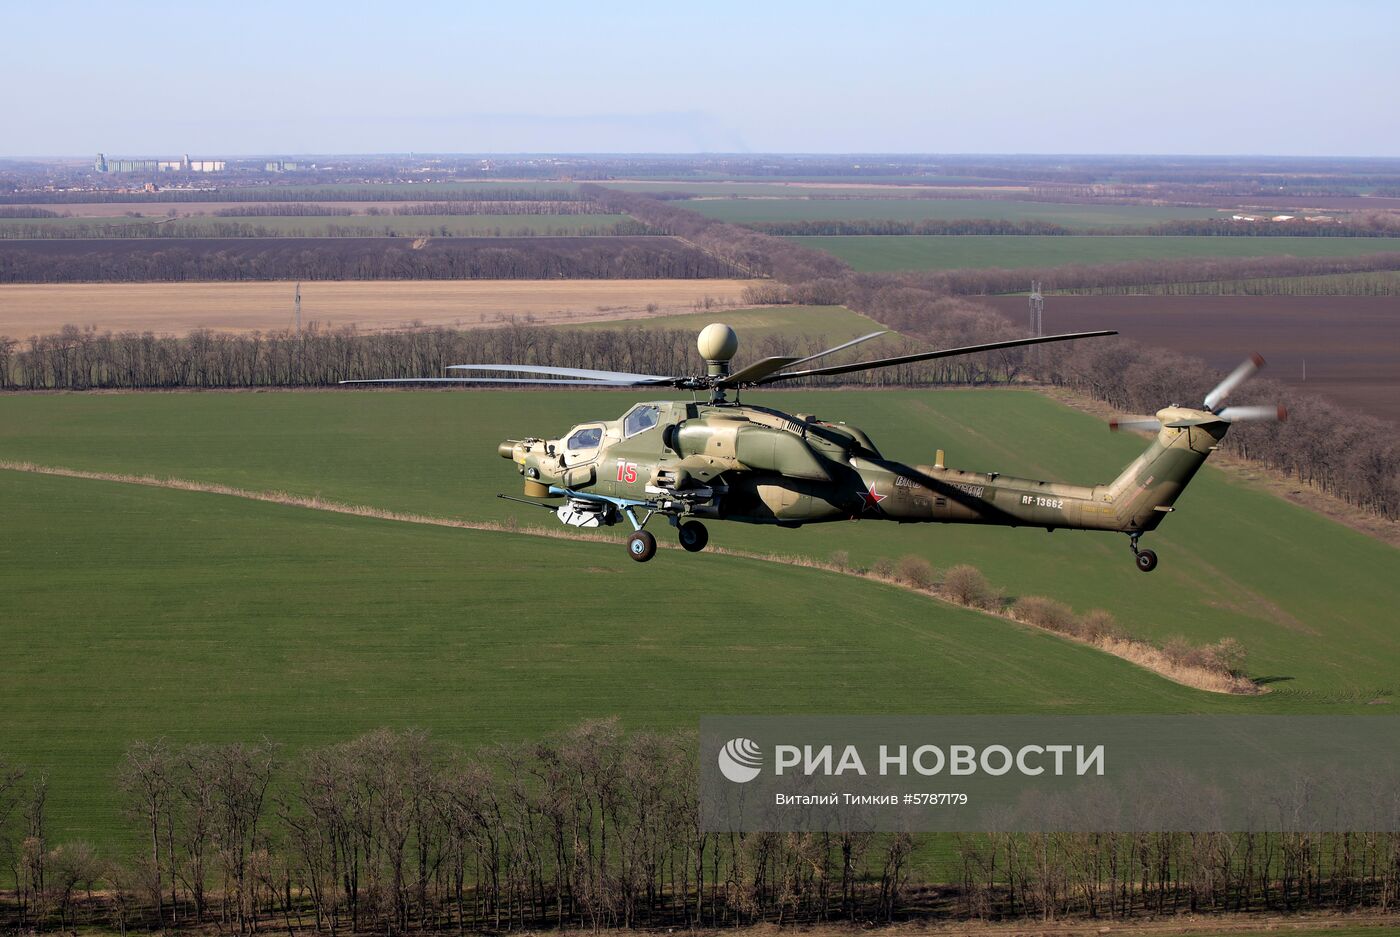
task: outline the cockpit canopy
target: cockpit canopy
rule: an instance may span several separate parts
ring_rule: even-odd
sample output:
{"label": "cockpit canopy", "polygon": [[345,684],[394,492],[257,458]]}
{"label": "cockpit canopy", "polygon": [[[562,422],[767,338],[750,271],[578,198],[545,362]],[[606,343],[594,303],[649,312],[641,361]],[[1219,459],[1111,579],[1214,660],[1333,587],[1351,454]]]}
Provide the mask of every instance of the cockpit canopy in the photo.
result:
{"label": "cockpit canopy", "polygon": [[660,417],[660,408],[658,404],[644,403],[635,406],[625,414],[622,421],[624,438],[630,437],[656,426]]}

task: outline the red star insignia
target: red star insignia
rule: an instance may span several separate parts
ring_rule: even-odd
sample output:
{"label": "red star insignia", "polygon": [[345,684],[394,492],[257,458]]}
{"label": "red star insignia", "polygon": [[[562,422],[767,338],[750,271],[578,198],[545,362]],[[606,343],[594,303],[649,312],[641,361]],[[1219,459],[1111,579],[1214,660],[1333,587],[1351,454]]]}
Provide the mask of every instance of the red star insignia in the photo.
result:
{"label": "red star insignia", "polygon": [[869,511],[874,509],[878,509],[878,504],[889,496],[877,494],[873,482],[867,491],[860,492],[860,496],[863,501],[863,511]]}

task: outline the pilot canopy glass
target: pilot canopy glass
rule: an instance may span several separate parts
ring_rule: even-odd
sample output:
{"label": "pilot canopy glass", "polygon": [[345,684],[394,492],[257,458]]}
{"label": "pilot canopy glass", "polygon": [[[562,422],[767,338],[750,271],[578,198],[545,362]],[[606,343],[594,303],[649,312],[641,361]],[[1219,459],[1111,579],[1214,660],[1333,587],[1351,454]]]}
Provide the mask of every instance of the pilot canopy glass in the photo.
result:
{"label": "pilot canopy glass", "polygon": [[575,451],[591,449],[598,447],[602,441],[603,429],[597,426],[580,428],[569,436],[566,444],[569,451]]}
{"label": "pilot canopy glass", "polygon": [[640,404],[626,414],[623,421],[624,437],[630,437],[656,426],[659,420],[659,406],[652,404]]}

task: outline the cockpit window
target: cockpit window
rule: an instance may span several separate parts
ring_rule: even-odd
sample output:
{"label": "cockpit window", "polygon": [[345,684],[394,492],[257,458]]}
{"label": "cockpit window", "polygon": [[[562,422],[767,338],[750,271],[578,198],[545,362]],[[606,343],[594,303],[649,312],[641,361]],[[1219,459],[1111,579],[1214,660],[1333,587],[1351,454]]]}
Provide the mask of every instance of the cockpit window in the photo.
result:
{"label": "cockpit window", "polygon": [[626,415],[624,422],[624,436],[629,437],[653,427],[657,425],[659,418],[659,407],[651,405],[643,405],[635,408]]}
{"label": "cockpit window", "polygon": [[570,451],[586,450],[598,447],[601,443],[603,432],[602,427],[587,427],[574,432],[568,439],[566,445]]}

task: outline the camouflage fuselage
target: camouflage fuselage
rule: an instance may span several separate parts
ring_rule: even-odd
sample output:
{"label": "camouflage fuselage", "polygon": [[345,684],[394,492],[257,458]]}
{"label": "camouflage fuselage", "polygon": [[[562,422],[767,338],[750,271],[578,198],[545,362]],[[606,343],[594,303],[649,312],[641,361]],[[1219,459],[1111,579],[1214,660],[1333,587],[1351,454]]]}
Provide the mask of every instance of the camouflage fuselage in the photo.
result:
{"label": "camouflage fuselage", "polygon": [[985,524],[1145,532],[1155,528],[1229,426],[1203,411],[1169,407],[1158,414],[1163,424],[1195,419],[1198,425],[1162,428],[1144,453],[1110,483],[1084,486],[953,469],[940,465],[911,465],[885,458],[865,433],[854,427],[756,406],[663,401],[637,405],[619,420],[580,424],[558,440],[531,439],[502,443],[499,454],[514,461],[526,481],[526,494],[537,497],[578,495],[647,503],[663,500],[684,516],[789,526],[852,519]]}

